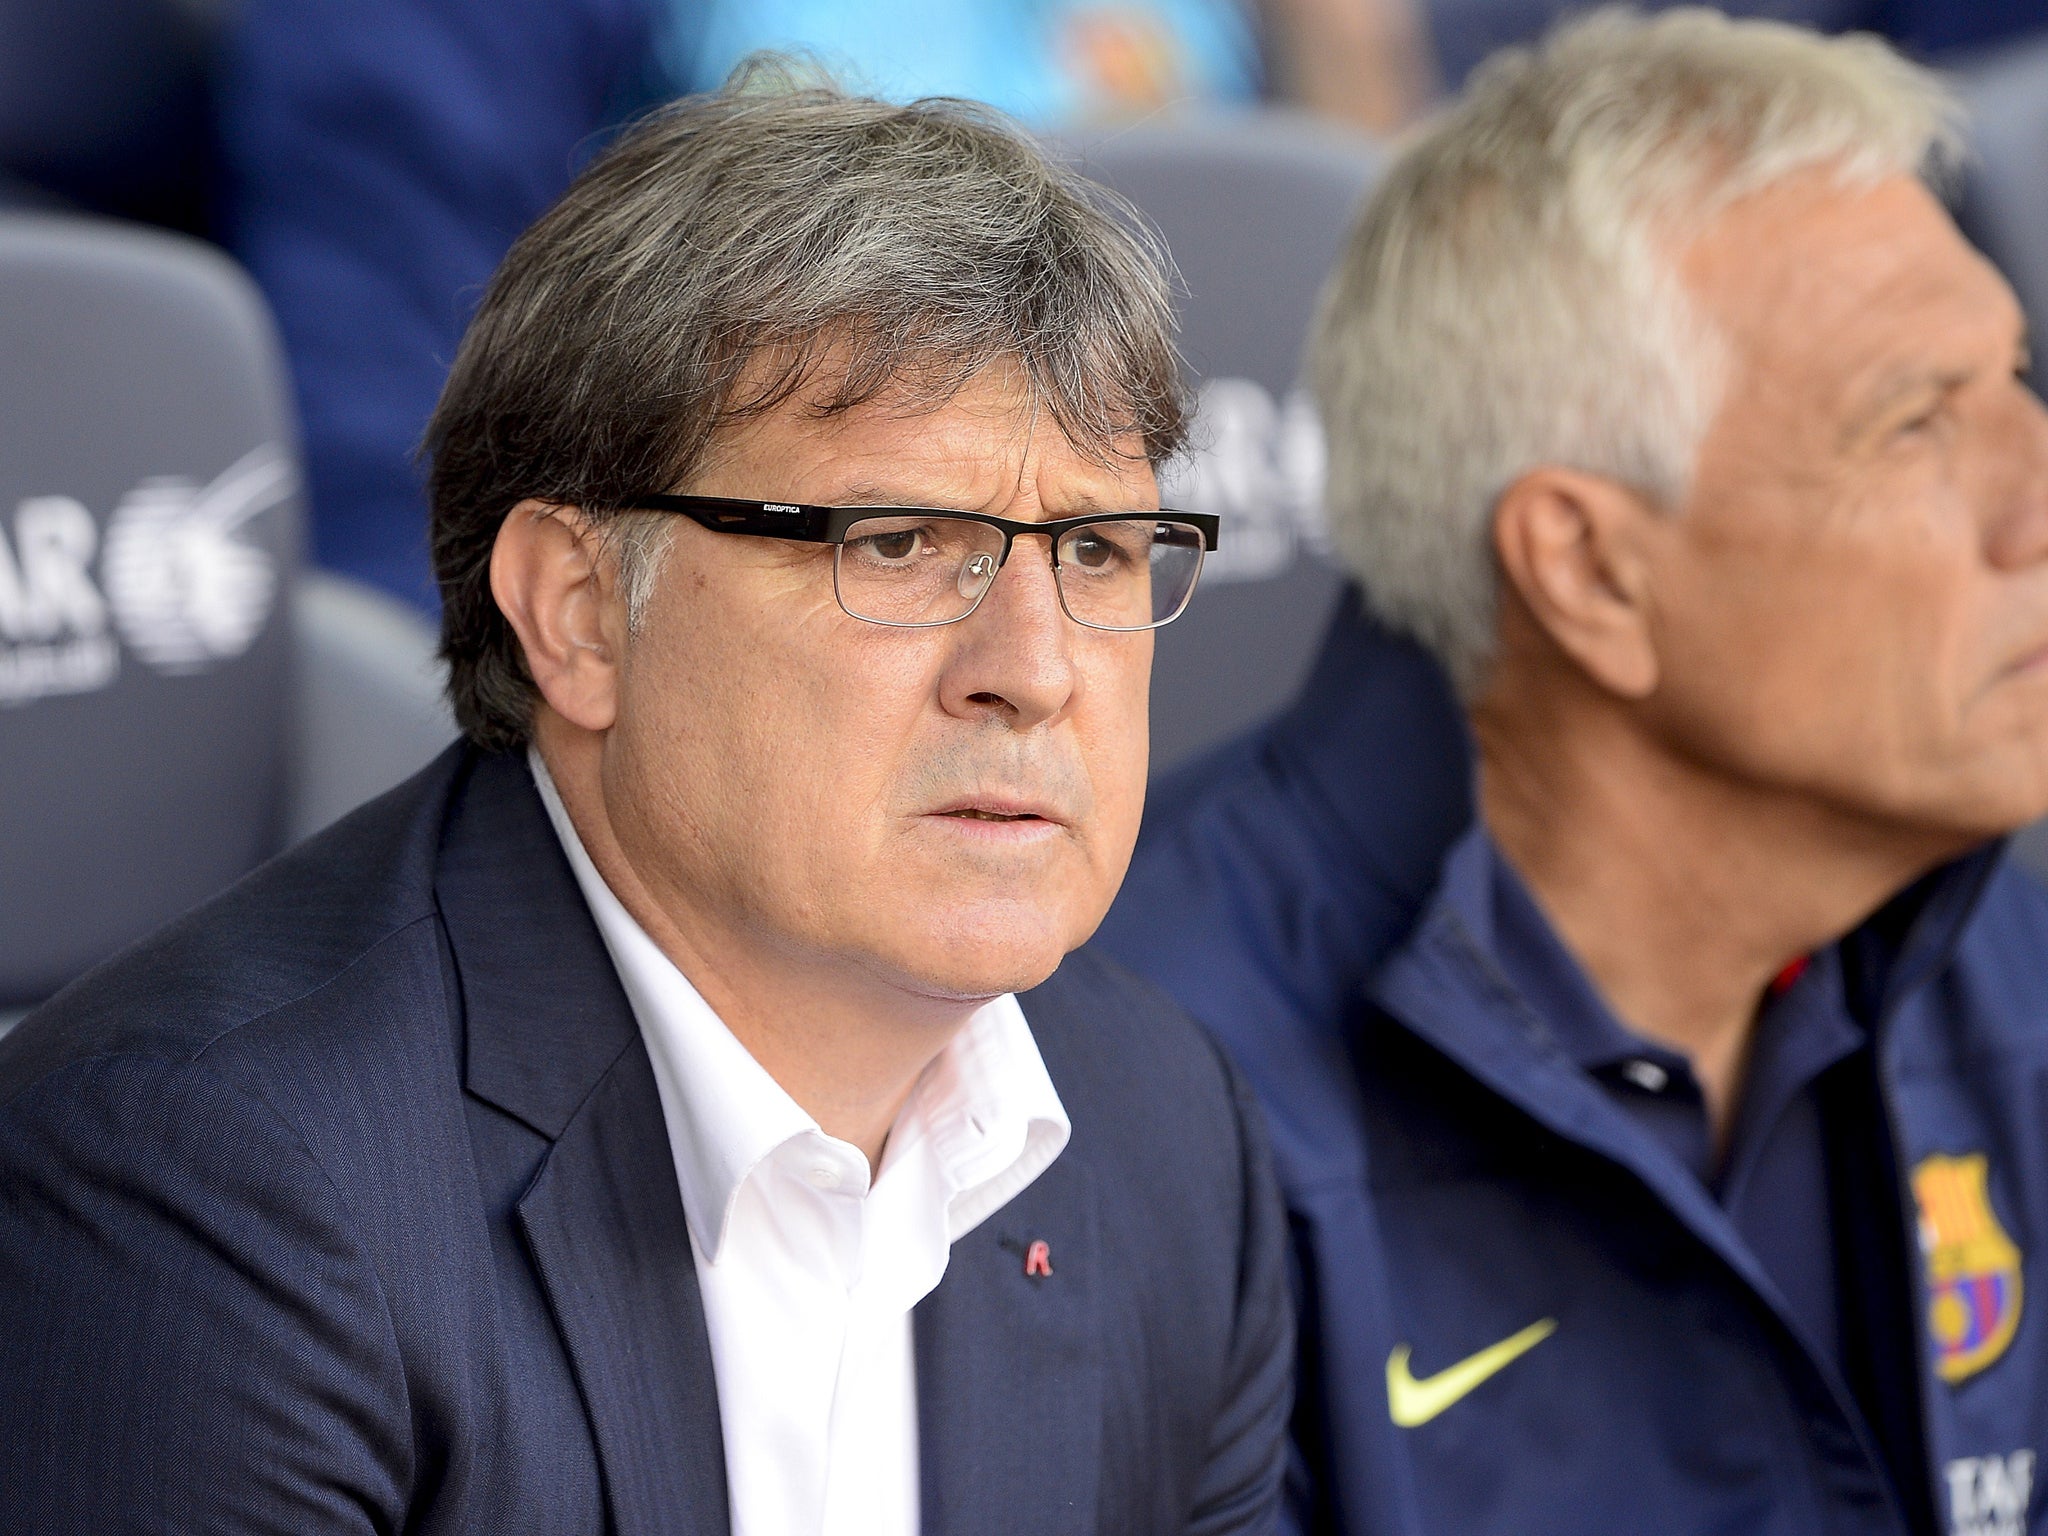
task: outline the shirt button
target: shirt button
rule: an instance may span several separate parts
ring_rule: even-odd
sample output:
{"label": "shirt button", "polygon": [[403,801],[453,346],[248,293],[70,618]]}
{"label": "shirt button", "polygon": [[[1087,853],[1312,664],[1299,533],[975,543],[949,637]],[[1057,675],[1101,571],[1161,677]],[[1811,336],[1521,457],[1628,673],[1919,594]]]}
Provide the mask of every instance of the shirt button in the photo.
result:
{"label": "shirt button", "polygon": [[1662,1093],[1669,1084],[1670,1078],[1668,1071],[1654,1062],[1642,1059],[1629,1061],[1622,1069],[1623,1075],[1636,1086],[1650,1093]]}
{"label": "shirt button", "polygon": [[818,1165],[811,1168],[808,1176],[814,1187],[825,1191],[835,1190],[840,1187],[842,1180],[841,1173],[835,1168],[825,1165]]}

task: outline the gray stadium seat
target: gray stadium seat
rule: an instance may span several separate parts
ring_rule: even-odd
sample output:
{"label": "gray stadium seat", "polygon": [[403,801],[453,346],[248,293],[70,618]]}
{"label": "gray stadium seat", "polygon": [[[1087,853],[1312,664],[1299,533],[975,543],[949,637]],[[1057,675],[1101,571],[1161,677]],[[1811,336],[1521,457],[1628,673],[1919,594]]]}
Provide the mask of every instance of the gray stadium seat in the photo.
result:
{"label": "gray stadium seat", "polygon": [[[0,221],[0,573],[0,1015],[35,1003],[88,966],[225,885],[329,814],[394,782],[453,730],[430,731],[432,683],[419,677],[433,644],[423,625],[315,585],[296,606],[301,529],[294,433],[279,353],[260,297],[231,261],[195,240],[94,220],[14,213]],[[318,750],[319,762],[301,767],[299,744]]]}
{"label": "gray stadium seat", "polygon": [[1374,143],[1294,116],[1264,113],[1157,120],[1077,147],[1082,167],[1129,198],[1163,233],[1185,281],[1182,347],[1202,390],[1202,417],[1190,466],[1162,487],[1167,504],[1223,514],[1223,537],[1189,612],[1158,636],[1153,691],[1153,771],[1168,769],[1280,709],[1302,682],[1343,580],[1322,555],[1320,427],[1299,380],[1303,347],[1321,285],[1384,158]]}
{"label": "gray stadium seat", "polygon": [[301,537],[292,434],[279,358],[259,299],[228,260],[191,241],[63,218],[12,217],[0,225],[0,536],[0,784],[0,888],[10,909],[0,924],[0,1005],[31,1003],[95,960],[234,879],[276,847],[285,816],[286,753],[283,720],[291,650],[281,610]]}
{"label": "gray stadium seat", "polygon": [[0,211],[13,212],[42,211],[47,212],[62,211],[66,208],[62,200],[47,191],[0,168]]}
{"label": "gray stadium seat", "polygon": [[365,584],[324,572],[306,571],[298,582],[293,616],[297,670],[293,690],[293,771],[286,830],[288,842],[301,840],[417,770],[454,739],[455,729],[443,691],[445,671],[436,654],[437,634],[414,609]]}
{"label": "gray stadium seat", "polygon": [[[1963,228],[2006,274],[2028,315],[2037,365],[2048,339],[2048,41],[2026,44],[1993,57],[1961,76],[1960,87],[1971,118],[1972,156],[1958,212]],[[2015,855],[2034,872],[2048,879],[2048,821],[2024,830],[2015,841]]]}
{"label": "gray stadium seat", "polygon": [[2029,316],[2038,359],[2048,333],[2048,39],[1995,56],[1962,76],[1959,84],[1970,115],[1973,157],[1958,214],[1964,228],[2006,273]]}

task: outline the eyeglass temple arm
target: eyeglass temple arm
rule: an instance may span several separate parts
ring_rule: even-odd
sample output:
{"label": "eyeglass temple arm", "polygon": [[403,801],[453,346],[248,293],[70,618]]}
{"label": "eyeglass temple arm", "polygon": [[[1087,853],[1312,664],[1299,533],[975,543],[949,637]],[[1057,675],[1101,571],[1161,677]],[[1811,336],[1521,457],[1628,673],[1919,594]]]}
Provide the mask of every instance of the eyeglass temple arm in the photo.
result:
{"label": "eyeglass temple arm", "polygon": [[657,511],[684,515],[713,531],[764,536],[811,542],[829,542],[833,537],[833,508],[785,502],[767,502],[733,498],[649,493],[634,498],[620,510]]}

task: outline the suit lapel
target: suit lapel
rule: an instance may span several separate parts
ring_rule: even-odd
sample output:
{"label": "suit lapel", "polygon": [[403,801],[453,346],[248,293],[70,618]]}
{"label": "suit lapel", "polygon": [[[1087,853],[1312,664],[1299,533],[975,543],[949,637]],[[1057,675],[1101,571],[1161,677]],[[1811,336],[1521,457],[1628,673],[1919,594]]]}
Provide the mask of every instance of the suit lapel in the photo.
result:
{"label": "suit lapel", "polygon": [[725,1467],[711,1353],[693,1259],[656,1087],[644,1049],[636,1038],[569,1123],[518,1208],[520,1222],[568,1350],[596,1432],[614,1524],[619,1536],[674,1532],[724,1536],[729,1528]]}
{"label": "suit lapel", "polygon": [[522,759],[479,756],[454,798],[437,868],[436,889],[462,999],[466,1088],[552,1143],[517,1208],[518,1221],[577,1379],[594,1430],[613,1527],[622,1536],[726,1536],[730,1523],[714,1372],[695,1267],[658,1093],[636,1022]]}
{"label": "suit lapel", "polygon": [[[1096,1530],[1103,1395],[1100,1340],[1099,1253],[1095,1198],[1086,1167],[1070,1148],[1026,1190],[953,1246],[945,1277],[914,1313],[920,1424],[922,1527],[951,1536],[1031,1531],[1037,1536],[1076,1536]],[[1051,1275],[1026,1274],[1033,1243],[1044,1242]]]}

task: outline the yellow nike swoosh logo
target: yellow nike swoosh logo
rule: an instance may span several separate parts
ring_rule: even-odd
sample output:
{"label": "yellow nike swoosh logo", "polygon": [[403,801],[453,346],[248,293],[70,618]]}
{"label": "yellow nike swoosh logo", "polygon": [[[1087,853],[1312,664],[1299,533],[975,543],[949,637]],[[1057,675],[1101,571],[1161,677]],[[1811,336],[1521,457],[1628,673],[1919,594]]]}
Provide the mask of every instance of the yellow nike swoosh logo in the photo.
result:
{"label": "yellow nike swoosh logo", "polygon": [[1432,1420],[1524,1354],[1535,1348],[1557,1330],[1557,1321],[1547,1317],[1427,1378],[1419,1381],[1410,1372],[1411,1347],[1402,1344],[1393,1350],[1385,1367],[1390,1415],[1396,1427],[1416,1427]]}

